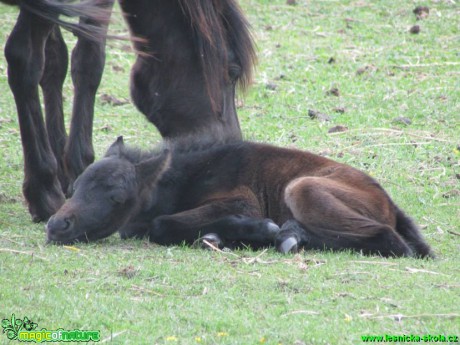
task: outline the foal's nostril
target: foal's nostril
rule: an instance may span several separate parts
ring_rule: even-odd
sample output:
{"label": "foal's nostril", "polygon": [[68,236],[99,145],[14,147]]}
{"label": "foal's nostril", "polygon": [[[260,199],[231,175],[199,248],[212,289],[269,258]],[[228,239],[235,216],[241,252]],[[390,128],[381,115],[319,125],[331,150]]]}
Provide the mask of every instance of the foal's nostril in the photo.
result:
{"label": "foal's nostril", "polygon": [[69,227],[70,229],[71,223],[71,219],[69,218],[65,218],[64,221],[64,228],[62,229],[67,230]]}
{"label": "foal's nostril", "polygon": [[59,217],[55,215],[49,219],[49,220],[46,226],[47,231],[50,232],[56,232],[65,231],[71,228],[71,227],[73,223],[73,217]]}

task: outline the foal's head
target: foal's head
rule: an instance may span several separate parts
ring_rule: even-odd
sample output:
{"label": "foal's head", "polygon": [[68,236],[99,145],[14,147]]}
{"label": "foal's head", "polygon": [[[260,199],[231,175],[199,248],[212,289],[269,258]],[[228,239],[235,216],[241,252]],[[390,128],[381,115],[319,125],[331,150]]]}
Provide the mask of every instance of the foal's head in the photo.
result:
{"label": "foal's head", "polygon": [[72,197],[66,201],[56,214],[51,217],[46,226],[48,240],[63,243],[70,243],[80,241],[86,242],[106,237],[115,232],[129,220],[132,215],[137,212],[153,187],[156,181],[168,167],[170,161],[168,152],[163,152],[144,159],[138,151],[134,154],[126,149],[121,136],[109,149],[104,158],[92,164],[79,176],[74,185],[74,191]]}

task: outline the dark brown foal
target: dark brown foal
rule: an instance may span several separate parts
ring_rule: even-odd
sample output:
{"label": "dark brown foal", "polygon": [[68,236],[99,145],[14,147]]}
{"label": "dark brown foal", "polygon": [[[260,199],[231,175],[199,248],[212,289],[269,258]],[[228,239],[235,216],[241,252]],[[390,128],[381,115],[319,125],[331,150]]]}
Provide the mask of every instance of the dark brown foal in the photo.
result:
{"label": "dark brown foal", "polygon": [[429,257],[433,255],[414,223],[401,211],[373,178],[354,168],[308,152],[247,142],[239,142],[184,149],[176,144],[168,145],[169,149],[153,153],[143,153],[125,147],[120,137],[108,151],[105,158],[90,166],[77,181],[75,194],[50,220],[47,227],[49,241],[70,242],[102,238],[118,230],[123,238],[148,236],[150,240],[164,245],[194,242],[202,236],[222,245],[233,246],[243,244],[256,248],[274,244],[282,253],[295,252],[301,249],[352,250],[372,255]]}

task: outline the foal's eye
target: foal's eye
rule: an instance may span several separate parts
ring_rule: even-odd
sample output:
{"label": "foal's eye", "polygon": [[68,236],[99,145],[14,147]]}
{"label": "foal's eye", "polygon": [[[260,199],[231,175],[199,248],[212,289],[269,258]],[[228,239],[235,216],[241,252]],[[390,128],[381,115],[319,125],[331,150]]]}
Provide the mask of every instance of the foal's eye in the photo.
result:
{"label": "foal's eye", "polygon": [[115,194],[110,197],[110,200],[115,204],[121,204],[125,202],[125,197],[122,195]]}

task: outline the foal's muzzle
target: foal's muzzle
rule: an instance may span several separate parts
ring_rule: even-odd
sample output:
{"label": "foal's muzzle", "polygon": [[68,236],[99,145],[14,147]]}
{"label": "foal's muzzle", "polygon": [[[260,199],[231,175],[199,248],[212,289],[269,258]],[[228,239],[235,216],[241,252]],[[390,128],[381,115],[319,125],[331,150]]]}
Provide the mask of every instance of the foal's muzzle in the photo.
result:
{"label": "foal's muzzle", "polygon": [[46,225],[47,237],[49,241],[67,241],[72,239],[72,230],[74,226],[75,221],[75,217],[71,216],[60,216],[57,214],[51,217]]}

